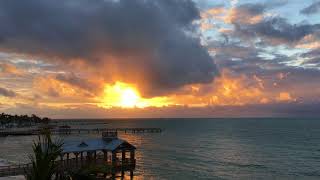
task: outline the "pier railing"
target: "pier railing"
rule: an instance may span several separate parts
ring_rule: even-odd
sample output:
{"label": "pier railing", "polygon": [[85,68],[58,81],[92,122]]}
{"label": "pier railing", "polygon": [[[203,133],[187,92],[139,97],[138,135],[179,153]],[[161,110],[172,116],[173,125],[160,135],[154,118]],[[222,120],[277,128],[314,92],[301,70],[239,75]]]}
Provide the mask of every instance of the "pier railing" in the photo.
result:
{"label": "pier railing", "polygon": [[[99,156],[96,160],[92,161],[88,161],[87,159],[83,159],[83,160],[73,158],[66,160],[60,161],[62,160],[57,160],[58,166],[58,171],[63,172],[69,170],[75,171],[83,167],[91,164],[98,165],[105,165],[110,167],[110,174],[112,170],[118,172],[132,170],[134,169],[136,164],[136,160],[132,160],[128,158],[127,158],[122,162],[121,160],[117,160],[113,165],[111,161],[108,161],[104,160],[103,156]],[[31,170],[33,164],[29,163],[28,164],[24,164],[7,166],[0,166],[0,177],[14,176],[19,175],[24,175]]]}
{"label": "pier railing", "polygon": [[[163,129],[159,128],[93,128],[89,129],[79,128],[67,128],[63,129],[52,129],[50,130],[52,134],[85,134],[96,133],[98,134],[107,131],[111,131],[129,133],[161,133]],[[0,136],[19,136],[34,135],[38,135],[42,133],[42,130],[36,129],[33,129],[29,130],[14,130],[0,131]]]}
{"label": "pier railing", "polygon": [[28,164],[23,164],[7,166],[0,166],[0,177],[12,176],[21,175],[25,174],[25,172],[29,171],[31,167],[32,164],[30,163]]}

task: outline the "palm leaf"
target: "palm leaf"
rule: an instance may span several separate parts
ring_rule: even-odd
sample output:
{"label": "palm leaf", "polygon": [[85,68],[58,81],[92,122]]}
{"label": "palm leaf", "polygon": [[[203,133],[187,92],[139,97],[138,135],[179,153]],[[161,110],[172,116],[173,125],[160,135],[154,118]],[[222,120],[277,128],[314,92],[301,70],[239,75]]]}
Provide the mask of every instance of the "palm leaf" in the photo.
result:
{"label": "palm leaf", "polygon": [[47,132],[43,135],[38,135],[38,140],[34,142],[32,147],[33,151],[33,155],[30,155],[31,162],[32,166],[30,170],[26,172],[26,179],[29,180],[51,180],[53,176],[57,171],[57,165],[56,160],[62,152],[62,145],[63,145],[62,141],[57,141],[53,142],[51,138],[51,136],[49,132]]}

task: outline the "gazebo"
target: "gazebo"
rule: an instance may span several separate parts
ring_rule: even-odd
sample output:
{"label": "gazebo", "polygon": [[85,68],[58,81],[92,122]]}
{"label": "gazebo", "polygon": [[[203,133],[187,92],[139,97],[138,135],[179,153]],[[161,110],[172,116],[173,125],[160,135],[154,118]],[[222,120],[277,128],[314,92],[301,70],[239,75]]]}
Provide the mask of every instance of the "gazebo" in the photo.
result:
{"label": "gazebo", "polygon": [[77,141],[73,140],[65,141],[63,147],[63,152],[60,157],[62,169],[78,169],[82,167],[90,164],[107,165],[112,168],[112,172],[119,171],[125,171],[130,170],[130,174],[132,174],[132,171],[135,167],[136,162],[135,157],[135,151],[136,147],[124,140],[117,138],[117,131],[108,132],[102,132],[102,138],[90,139],[81,141]]}

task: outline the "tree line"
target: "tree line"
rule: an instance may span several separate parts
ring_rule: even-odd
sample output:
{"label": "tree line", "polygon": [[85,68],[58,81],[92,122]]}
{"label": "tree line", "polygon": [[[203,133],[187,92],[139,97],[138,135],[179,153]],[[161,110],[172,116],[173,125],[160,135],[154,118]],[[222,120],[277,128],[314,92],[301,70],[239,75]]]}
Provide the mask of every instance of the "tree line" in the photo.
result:
{"label": "tree line", "polygon": [[35,125],[40,124],[47,124],[52,120],[46,117],[42,118],[37,116],[33,114],[31,116],[25,115],[13,115],[2,113],[0,115],[0,127],[4,128],[21,127],[26,127]]}

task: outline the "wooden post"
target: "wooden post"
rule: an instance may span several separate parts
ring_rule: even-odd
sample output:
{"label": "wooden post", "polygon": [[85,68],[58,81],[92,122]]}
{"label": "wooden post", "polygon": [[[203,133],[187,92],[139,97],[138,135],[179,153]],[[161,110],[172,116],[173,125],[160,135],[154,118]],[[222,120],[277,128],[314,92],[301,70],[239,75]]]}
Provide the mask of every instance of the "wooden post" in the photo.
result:
{"label": "wooden post", "polygon": [[126,152],[123,148],[122,153],[122,167],[124,165],[126,158]]}
{"label": "wooden post", "polygon": [[91,160],[90,155],[91,157],[91,152],[87,151],[89,152],[86,152],[87,156],[86,157],[87,162],[89,162]]}
{"label": "wooden post", "polygon": [[112,154],[112,166],[115,167],[116,163],[116,158],[117,154],[116,151],[113,151]]}
{"label": "wooden post", "polygon": [[79,152],[75,152],[74,154],[76,159],[76,166],[78,166],[78,160]]}
{"label": "wooden post", "polygon": [[133,149],[131,150],[130,151],[130,164],[134,163],[135,159],[135,150]]}
{"label": "wooden post", "polygon": [[64,154],[63,153],[60,157],[61,162],[61,166],[64,166],[64,160],[63,162],[64,158]]}
{"label": "wooden post", "polygon": [[121,180],[125,179],[124,178],[124,170],[122,168],[121,173]]}
{"label": "wooden post", "polygon": [[67,153],[67,161],[66,162],[68,167],[69,161],[69,153]]}
{"label": "wooden post", "polygon": [[104,150],[103,149],[104,157],[104,161],[107,162],[108,160],[108,151]]}
{"label": "wooden post", "polygon": [[103,150],[103,154],[104,160],[107,164],[109,162],[108,155],[108,151],[107,150]]}
{"label": "wooden post", "polygon": [[130,170],[130,180],[133,180],[133,170]]}
{"label": "wooden post", "polygon": [[80,158],[81,162],[80,162],[82,167],[83,163],[83,152],[80,153]]}

